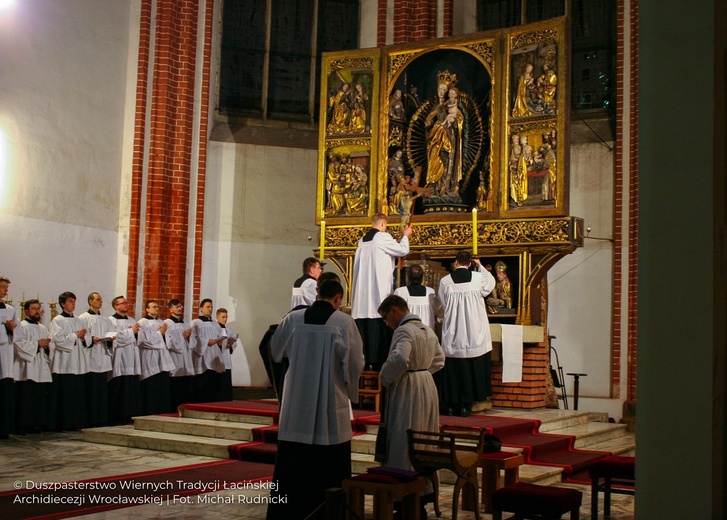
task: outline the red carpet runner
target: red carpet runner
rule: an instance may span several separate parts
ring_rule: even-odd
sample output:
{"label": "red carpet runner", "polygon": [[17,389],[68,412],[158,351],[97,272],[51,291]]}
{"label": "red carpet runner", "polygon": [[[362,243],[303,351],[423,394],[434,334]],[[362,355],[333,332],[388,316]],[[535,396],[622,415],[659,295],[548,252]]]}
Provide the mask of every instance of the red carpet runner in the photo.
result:
{"label": "red carpet runner", "polygon": [[[45,482],[47,489],[37,489],[41,482],[34,481],[32,485],[35,489],[27,489],[28,482],[21,482],[22,489],[0,493],[0,508],[3,520],[30,519],[60,519],[133,506],[148,504],[160,506],[190,503],[190,496],[224,490],[269,489],[267,482],[272,478],[273,466],[266,464],[247,463],[234,460],[222,460],[213,462],[72,482]],[[203,500],[227,499],[227,495],[209,495]],[[234,492],[230,499],[235,499]]]}
{"label": "red carpet runner", "polygon": [[[250,442],[235,444],[228,446],[229,458],[250,462],[274,464],[276,458],[279,411],[278,405],[276,401],[255,400],[214,403],[194,404],[188,404],[180,406],[180,410],[192,410],[219,413],[268,416],[273,418],[274,424],[261,426],[252,430],[253,440]],[[378,424],[379,414],[371,411],[361,410],[353,410],[354,417],[352,424],[354,435],[365,433],[367,424]]]}
{"label": "red carpet runner", "polygon": [[440,422],[446,426],[468,428],[484,428],[501,439],[503,445],[521,448],[525,457],[525,463],[530,464],[563,468],[562,478],[564,482],[591,484],[587,469],[593,463],[610,454],[609,452],[583,450],[575,449],[574,445],[576,438],[574,436],[543,433],[538,432],[541,422],[537,420],[529,420],[475,415],[465,418],[442,416]]}
{"label": "red carpet runner", "polygon": [[[479,415],[474,415],[466,418],[442,416],[440,421],[443,426],[468,429],[475,428],[484,428],[501,439],[504,446],[522,448],[526,464],[558,467],[563,468],[562,481],[578,483],[590,483],[587,472],[588,467],[594,462],[610,454],[609,452],[581,450],[574,448],[575,437],[571,436],[542,433],[538,432],[541,421]],[[230,457],[239,460],[274,464],[275,458],[277,434],[277,425],[259,427],[253,431],[253,442],[228,446]],[[217,403],[194,405],[183,405],[195,409],[229,413],[260,414],[271,416],[277,422],[277,403],[270,401],[236,401],[229,403]],[[364,433],[367,424],[377,425],[380,417],[373,412],[354,410],[353,432]]]}

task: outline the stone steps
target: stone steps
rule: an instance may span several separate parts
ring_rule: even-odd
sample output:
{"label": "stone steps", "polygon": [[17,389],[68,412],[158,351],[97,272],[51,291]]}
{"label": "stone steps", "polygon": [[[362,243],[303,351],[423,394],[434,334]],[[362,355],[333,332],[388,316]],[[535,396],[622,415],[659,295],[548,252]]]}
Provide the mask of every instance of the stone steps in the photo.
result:
{"label": "stone steps", "polygon": [[[183,410],[183,417],[157,416],[147,416],[134,418],[134,426],[108,427],[88,429],[83,431],[84,440],[90,442],[228,459],[228,445],[252,441],[252,430],[272,424],[272,418],[268,417]],[[593,422],[594,415],[587,412],[552,410],[514,414],[509,410],[496,409],[488,411],[488,415],[497,414],[507,417],[534,418],[542,421],[540,431],[554,434],[575,435],[575,448],[610,452],[620,455],[633,455],[635,451],[635,435],[626,431],[626,425],[603,422]],[[377,426],[368,426],[366,434],[355,436],[352,440],[352,468],[355,473],[364,473],[368,467],[378,465],[373,458]],[[520,479],[525,482],[552,485],[560,482],[562,470],[558,468],[525,464],[520,469]],[[454,483],[454,476],[443,471],[439,478],[445,483]],[[510,452],[519,450],[506,447]]]}
{"label": "stone steps", "polygon": [[229,422],[244,423],[260,425],[273,425],[273,418],[268,416],[239,414],[229,413],[211,412],[183,409],[181,412],[181,417],[193,419],[204,419],[208,420]]}
{"label": "stone steps", "polygon": [[83,439],[88,442],[154,450],[167,452],[180,453],[226,459],[228,455],[227,447],[233,442],[229,440],[153,431],[135,430],[133,426],[118,426],[114,427],[103,427],[83,430]]}
{"label": "stone steps", "polygon": [[207,419],[184,417],[150,416],[134,417],[134,430],[149,431],[219,439],[226,439],[231,441],[246,442],[253,441],[252,430],[266,425],[253,423],[225,421]]}

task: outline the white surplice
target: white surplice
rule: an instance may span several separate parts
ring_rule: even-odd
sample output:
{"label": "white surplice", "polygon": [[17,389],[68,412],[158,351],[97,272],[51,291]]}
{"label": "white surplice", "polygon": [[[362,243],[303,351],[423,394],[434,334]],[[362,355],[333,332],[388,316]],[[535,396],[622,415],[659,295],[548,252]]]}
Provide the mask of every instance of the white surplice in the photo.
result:
{"label": "white surplice", "polygon": [[190,337],[190,346],[192,350],[195,375],[199,375],[208,370],[212,370],[218,372],[224,372],[225,368],[222,360],[220,347],[216,344],[209,345],[209,340],[218,340],[221,336],[221,328],[217,322],[213,321],[207,321],[197,318],[192,321],[192,333]]}
{"label": "white surplice", "polygon": [[471,281],[463,283],[454,283],[451,273],[441,280],[439,288],[439,297],[444,313],[442,328],[442,347],[447,357],[462,358],[472,358],[482,356],[492,350],[492,341],[486,311],[484,299],[493,289],[496,282],[492,275],[480,266],[478,271],[473,271]]}
{"label": "white surplice", "polygon": [[408,286],[396,288],[394,294],[404,298],[411,313],[417,315],[425,325],[433,329],[436,324],[436,317],[439,313],[440,305],[433,288],[425,286],[426,292],[425,296],[413,296],[409,293]]}
{"label": "white surplice", "polygon": [[81,375],[88,372],[86,356],[83,350],[91,345],[91,338],[88,330],[82,339],[77,336],[76,332],[86,328],[86,323],[78,317],[69,317],[61,315],[56,316],[51,323],[49,329],[55,348],[51,364],[53,373]]}
{"label": "white surplice", "polygon": [[[100,341],[96,343],[92,343],[91,347],[83,350],[89,372],[98,373],[110,372],[112,369],[112,341]],[[83,320],[90,332],[91,342],[93,337],[103,338],[110,340],[116,330],[114,325],[108,317],[86,311],[78,317]]]}
{"label": "white surplice", "polygon": [[393,273],[396,257],[403,257],[409,253],[409,237],[402,236],[401,241],[397,242],[386,232],[378,231],[370,241],[359,240],[354,260],[352,290],[351,316],[355,319],[379,319],[378,308],[382,301],[393,292]]}
{"label": "white surplice", "polygon": [[302,282],[300,286],[296,287],[295,284],[292,289],[291,304],[291,309],[301,305],[310,306],[316,300],[317,294],[317,280],[311,277],[309,277]]}
{"label": "white surplice", "polygon": [[226,326],[221,328],[221,335],[226,336],[227,339],[223,343],[223,347],[221,353],[221,359],[226,370],[230,370],[233,368],[231,356],[234,351],[237,347],[239,336],[235,334],[233,330]]}
{"label": "white surplice", "polygon": [[[5,321],[11,320],[19,324],[18,316],[15,310],[12,306],[5,304],[5,308],[0,310],[0,379],[12,378],[14,371],[14,350],[13,345],[10,341],[5,326]],[[18,332],[18,326],[13,330]]]}
{"label": "white surplice", "polygon": [[289,359],[290,365],[285,377],[280,413],[279,440],[320,445],[336,445],[349,441],[352,437],[350,402],[358,402],[358,382],[364,366],[363,344],[353,318],[339,311],[334,311],[324,325],[307,324],[303,321],[306,308],[287,314],[271,339],[271,350],[274,361],[281,362],[284,356]]}
{"label": "white surplice", "polygon": [[158,330],[165,323],[160,319],[151,319],[146,317],[139,320],[140,327],[137,341],[140,353],[141,371],[141,381],[147,378],[162,372],[171,372],[176,368],[170,355],[166,344],[164,334]]}
{"label": "white surplice", "polygon": [[167,330],[165,334],[170,355],[175,367],[170,375],[174,377],[194,376],[194,366],[192,356],[192,351],[188,339],[184,338],[183,333],[192,327],[182,321],[179,322],[169,318],[164,321],[167,325]]}
{"label": "white surplice", "polygon": [[52,383],[51,362],[54,346],[51,341],[49,350],[39,349],[38,340],[51,337],[49,330],[42,324],[35,324],[24,320],[16,330],[21,329],[21,333],[15,335],[14,344],[15,358],[14,375],[15,381],[31,381],[39,383]]}
{"label": "white surplice", "polygon": [[141,367],[139,351],[136,337],[131,328],[136,322],[134,318],[130,317],[121,317],[114,315],[109,318],[116,330],[116,335],[113,344],[112,367],[112,377],[139,375],[141,372]]}

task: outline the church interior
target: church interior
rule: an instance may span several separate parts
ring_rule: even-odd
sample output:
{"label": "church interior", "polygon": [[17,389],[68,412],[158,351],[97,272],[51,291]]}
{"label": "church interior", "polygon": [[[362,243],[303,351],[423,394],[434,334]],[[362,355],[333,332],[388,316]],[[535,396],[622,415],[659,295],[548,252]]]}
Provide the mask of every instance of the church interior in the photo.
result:
{"label": "church interior", "polygon": [[[501,346],[493,356],[493,394],[482,416],[541,421],[540,430],[578,436],[576,448],[636,456],[636,496],[613,495],[611,518],[725,518],[725,435],[727,375],[726,189],[727,109],[727,10],[722,3],[643,0],[352,0],[303,2],[291,0],[127,0],[0,0],[0,100],[0,275],[12,280],[6,301],[17,309],[31,297],[41,301],[46,326],[57,310],[58,295],[69,290],[79,295],[78,312],[85,310],[85,294],[98,291],[107,303],[100,312],[110,316],[112,297],[126,295],[134,316],[144,316],[144,301],[180,299],[189,322],[204,297],[229,311],[228,325],[240,335],[231,378],[239,401],[274,396],[258,347],[265,332],[290,310],[290,289],[306,256],[322,258],[340,277],[350,299],[354,251],[375,213],[387,213],[390,233],[398,239],[406,221],[412,223],[411,253],[400,265],[425,264],[429,283],[436,287],[460,249],[472,250],[495,273],[506,273],[512,286],[505,299],[486,302],[494,339],[501,325],[522,325],[524,341],[521,382],[504,382]],[[11,518],[32,517],[6,500],[29,483],[90,480],[199,465],[212,469],[227,465],[229,409],[208,414],[189,409],[199,424],[187,428],[148,423],[149,436],[109,442],[117,431],[39,433],[0,439],[0,502],[10,504]],[[262,488],[213,493],[218,503],[198,499],[203,493],[160,503],[82,510],[93,517],[265,517]],[[581,518],[591,518],[591,486],[524,465],[519,480],[582,490]],[[446,165],[432,161],[431,119],[438,98],[443,133],[461,146]],[[363,472],[371,457],[372,433],[362,421],[358,466]],[[172,446],[178,434],[217,438],[195,451]],[[440,499],[444,518],[451,518],[452,483],[443,478]],[[261,420],[236,442],[249,441],[269,424]],[[535,86],[527,96],[519,86],[528,80]],[[548,387],[556,401],[545,407]],[[465,509],[458,518],[476,518]]]}

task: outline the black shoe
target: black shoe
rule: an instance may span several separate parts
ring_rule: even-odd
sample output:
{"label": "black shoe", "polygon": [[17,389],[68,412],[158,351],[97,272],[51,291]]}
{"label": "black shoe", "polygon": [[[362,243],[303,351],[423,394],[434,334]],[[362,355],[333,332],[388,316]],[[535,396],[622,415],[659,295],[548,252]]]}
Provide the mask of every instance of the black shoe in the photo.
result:
{"label": "black shoe", "polygon": [[466,417],[470,416],[470,411],[465,407],[461,407],[459,415],[462,417]]}
{"label": "black shoe", "polygon": [[443,416],[444,415],[449,416],[454,416],[454,411],[453,407],[448,407],[444,412]]}

